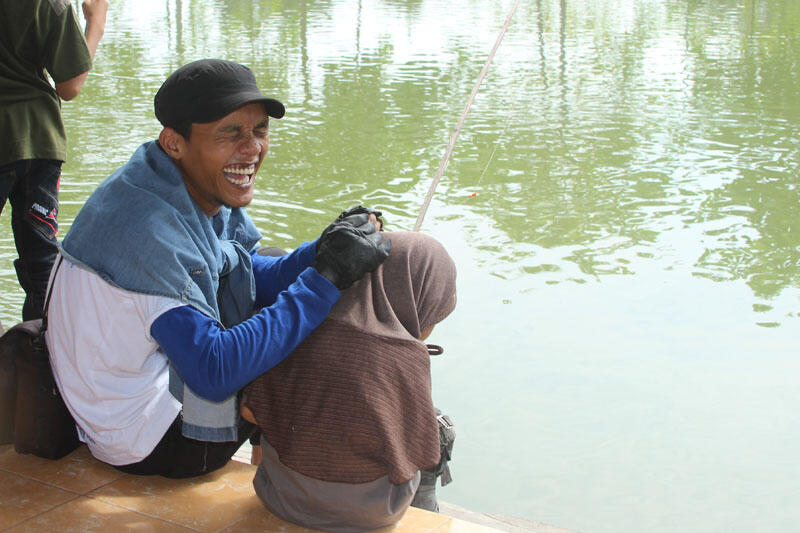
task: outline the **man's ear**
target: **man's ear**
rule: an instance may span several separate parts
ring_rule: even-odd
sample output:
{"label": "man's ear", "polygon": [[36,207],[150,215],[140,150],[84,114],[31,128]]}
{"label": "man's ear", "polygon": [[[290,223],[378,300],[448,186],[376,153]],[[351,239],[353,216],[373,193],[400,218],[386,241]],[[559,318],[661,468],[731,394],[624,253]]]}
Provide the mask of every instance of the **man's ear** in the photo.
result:
{"label": "man's ear", "polygon": [[166,153],[174,160],[180,160],[184,152],[185,142],[186,142],[182,135],[170,127],[164,127],[161,132],[158,139],[159,144]]}

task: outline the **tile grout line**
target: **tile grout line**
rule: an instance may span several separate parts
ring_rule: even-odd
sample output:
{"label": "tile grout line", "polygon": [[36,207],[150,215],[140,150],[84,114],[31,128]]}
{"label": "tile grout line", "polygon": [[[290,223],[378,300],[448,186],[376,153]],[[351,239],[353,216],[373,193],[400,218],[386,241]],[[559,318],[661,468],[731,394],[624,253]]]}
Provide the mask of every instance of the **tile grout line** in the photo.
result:
{"label": "tile grout line", "polygon": [[177,526],[191,531],[195,531],[199,533],[209,533],[199,529],[158,516],[152,515],[142,511],[133,509],[119,505],[97,497],[92,497],[87,495],[84,497],[90,498],[119,509],[142,516],[147,517],[162,522]]}
{"label": "tile grout line", "polygon": [[74,501],[82,497],[83,496],[72,491],[66,491],[74,495],[73,497],[65,501],[55,505],[45,510],[12,525],[6,528],[0,529],[0,532],[15,528],[22,526],[26,523],[31,521],[58,508]]}
{"label": "tile grout line", "polygon": [[18,476],[25,479],[36,482],[49,487],[57,489],[80,496],[94,497],[89,494],[94,492],[123,478],[129,475],[127,474],[121,473],[120,477],[114,479],[97,485],[85,492],[82,492],[57,485],[51,482],[35,478],[30,475],[8,470],[0,469],[0,471]]}
{"label": "tile grout line", "polygon": [[41,484],[48,487],[53,488],[75,495],[80,496],[85,495],[83,493],[56,485],[50,482],[45,481],[32,477],[29,475],[21,473],[3,469],[2,471],[6,473],[15,475],[21,478]]}
{"label": "tile grout line", "polygon": [[243,522],[252,516],[261,512],[262,512],[262,509],[255,509],[250,513],[240,517],[240,518],[215,530],[214,533],[220,533],[238,524]]}
{"label": "tile grout line", "polygon": [[112,480],[100,484],[85,492],[81,492],[70,489],[17,472],[4,468],[0,468],[1,471],[41,485],[59,490],[72,495],[72,497],[43,511],[5,528],[0,529],[0,532],[23,525],[27,522],[31,521],[44,514],[49,513],[60,507],[72,502],[80,498],[92,499],[122,510],[133,513],[167,523],[193,531],[204,533],[203,531],[187,525],[178,523],[158,516],[154,516],[143,512],[118,505],[91,494],[96,491],[115,482],[128,476],[129,475],[120,472],[120,476]]}
{"label": "tile grout line", "polygon": [[448,527],[447,531],[449,531],[449,527],[452,526],[453,518],[446,515],[442,515],[447,517],[447,519],[433,528],[429,530],[429,533],[435,533],[439,531],[440,531],[447,526]]}
{"label": "tile grout line", "polygon": [[96,497],[90,496],[91,493],[127,477],[130,474],[119,472],[120,476],[106,482],[100,484],[83,494],[84,496],[91,497],[96,499]]}

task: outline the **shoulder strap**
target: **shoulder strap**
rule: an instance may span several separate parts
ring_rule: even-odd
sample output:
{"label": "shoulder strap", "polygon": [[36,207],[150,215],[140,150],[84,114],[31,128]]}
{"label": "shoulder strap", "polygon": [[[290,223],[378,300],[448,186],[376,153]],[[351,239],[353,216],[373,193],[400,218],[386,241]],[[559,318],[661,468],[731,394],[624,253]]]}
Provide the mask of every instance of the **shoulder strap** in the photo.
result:
{"label": "shoulder strap", "polygon": [[55,271],[52,276],[51,282],[48,288],[48,290],[44,304],[41,331],[42,337],[47,328],[47,316],[50,299],[53,287],[58,270],[60,267],[63,260],[63,257],[59,252],[58,257],[58,261],[55,267]]}

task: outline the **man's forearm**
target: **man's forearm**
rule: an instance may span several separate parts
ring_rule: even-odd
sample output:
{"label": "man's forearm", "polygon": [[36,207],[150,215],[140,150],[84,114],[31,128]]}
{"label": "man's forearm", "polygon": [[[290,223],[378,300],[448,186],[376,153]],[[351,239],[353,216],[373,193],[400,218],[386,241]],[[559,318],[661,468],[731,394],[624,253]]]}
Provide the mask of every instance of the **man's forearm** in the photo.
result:
{"label": "man's forearm", "polygon": [[279,363],[323,321],[340,293],[331,283],[310,268],[286,291],[281,294],[274,305],[266,307],[249,319],[228,329],[222,329],[216,321],[189,306],[172,308],[152,322],[151,335],[174,365],[182,379],[196,394],[213,401],[221,401],[233,394],[256,377]]}
{"label": "man's forearm", "polygon": [[312,265],[315,255],[316,241],[302,243],[298,248],[289,254],[277,257],[271,256],[259,256],[256,251],[251,254],[253,265],[253,273],[256,285],[256,307],[262,307],[272,304],[280,292],[288,288],[307,267]]}
{"label": "man's forearm", "polygon": [[[100,41],[104,34],[108,4],[108,0],[84,0],[83,7],[83,11],[86,18],[86,25],[84,33],[88,50],[93,62]],[[56,83],[56,90],[58,94],[63,100],[68,101],[74,99],[80,92],[88,76],[89,70],[61,83]]]}
{"label": "man's forearm", "polygon": [[99,43],[103,36],[106,22],[107,11],[109,4],[109,0],[84,0],[83,5],[83,11],[86,19],[85,35],[91,58],[94,59]]}

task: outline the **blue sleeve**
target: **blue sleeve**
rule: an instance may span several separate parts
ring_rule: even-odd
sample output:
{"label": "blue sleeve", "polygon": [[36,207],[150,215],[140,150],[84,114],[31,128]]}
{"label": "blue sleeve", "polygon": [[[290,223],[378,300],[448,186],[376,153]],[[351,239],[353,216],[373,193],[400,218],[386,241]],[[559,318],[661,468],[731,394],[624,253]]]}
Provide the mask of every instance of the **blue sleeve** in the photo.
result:
{"label": "blue sleeve", "polygon": [[316,239],[315,241],[303,243],[299,247],[289,254],[276,257],[258,255],[254,249],[251,253],[256,288],[256,296],[255,307],[259,308],[274,303],[279,293],[289,287],[307,267],[312,265],[316,255]]}
{"label": "blue sleeve", "polygon": [[223,329],[218,322],[190,306],[172,308],[155,319],[151,327],[151,335],[165,353],[183,380],[196,394],[213,401],[221,401],[231,396],[255,378],[280,362],[322,322],[341,294],[336,287],[312,268],[307,268],[277,299],[273,305],[266,307],[249,319],[229,329]]}

